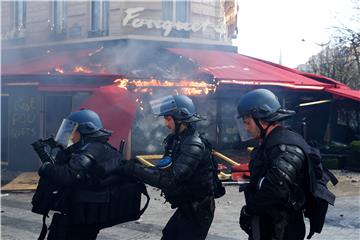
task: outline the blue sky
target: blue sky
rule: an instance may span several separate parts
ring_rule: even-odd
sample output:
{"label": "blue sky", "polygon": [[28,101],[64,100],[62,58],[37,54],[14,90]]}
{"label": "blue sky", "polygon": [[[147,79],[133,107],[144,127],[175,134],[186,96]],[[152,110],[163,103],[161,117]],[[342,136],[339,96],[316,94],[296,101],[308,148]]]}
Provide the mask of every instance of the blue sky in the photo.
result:
{"label": "blue sky", "polygon": [[354,12],[352,8],[351,0],[238,0],[239,9],[238,16],[238,38],[232,42],[237,45],[239,53],[278,63],[281,55],[282,64],[289,67],[295,67],[305,62],[311,56],[322,50],[319,44],[328,43],[330,36],[334,31],[330,28],[344,24],[348,26],[354,23],[349,18]]}

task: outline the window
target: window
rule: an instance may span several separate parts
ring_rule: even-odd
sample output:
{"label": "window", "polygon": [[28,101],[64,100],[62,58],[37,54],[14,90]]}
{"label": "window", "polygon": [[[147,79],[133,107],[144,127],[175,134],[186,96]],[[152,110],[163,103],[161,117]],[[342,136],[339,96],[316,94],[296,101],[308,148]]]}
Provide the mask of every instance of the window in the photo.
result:
{"label": "window", "polygon": [[92,37],[108,35],[109,33],[109,1],[104,1],[101,0],[97,1],[91,1],[91,12],[90,29],[89,36]]}
{"label": "window", "polygon": [[26,17],[26,2],[23,0],[19,0],[14,2],[14,29],[15,29],[20,32],[21,30],[25,29]]}
{"label": "window", "polygon": [[[178,0],[163,0],[162,5],[162,16],[163,20],[168,20],[174,22],[188,22],[189,20],[189,2],[186,0],[176,1]],[[172,30],[172,31],[169,36],[172,37],[176,37],[189,38],[191,32],[182,30],[181,31],[177,30]]]}
{"label": "window", "polygon": [[51,30],[54,31],[56,32],[54,33],[61,33],[65,32],[66,26],[66,4],[64,0],[57,0],[53,2],[52,17],[52,25]]}

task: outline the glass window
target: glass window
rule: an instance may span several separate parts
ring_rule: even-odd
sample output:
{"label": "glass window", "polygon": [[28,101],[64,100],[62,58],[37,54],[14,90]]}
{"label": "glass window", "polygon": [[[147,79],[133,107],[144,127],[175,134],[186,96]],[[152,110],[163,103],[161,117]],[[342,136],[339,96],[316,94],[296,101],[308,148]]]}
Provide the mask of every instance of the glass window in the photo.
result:
{"label": "glass window", "polygon": [[57,32],[57,33],[64,32],[66,27],[66,4],[64,0],[57,0],[53,2],[53,29],[51,29]]}
{"label": "glass window", "polygon": [[235,117],[237,113],[236,109],[237,103],[237,99],[233,98],[229,99],[228,98],[220,99],[221,103],[221,118],[220,133],[220,137],[219,141],[221,145],[225,148],[232,148],[234,144],[240,142],[239,134],[237,126],[235,121]]}
{"label": "glass window", "polygon": [[14,2],[14,28],[18,30],[25,28],[26,18],[26,2],[22,0],[19,0]]}
{"label": "glass window", "polygon": [[[163,20],[168,20],[174,22],[188,22],[189,20],[188,11],[189,13],[189,2],[186,0],[177,1],[175,0],[163,0],[162,5],[162,16]],[[187,31],[180,30],[182,31],[180,31],[173,29],[171,33],[170,32],[169,37],[176,37],[189,38],[191,32]]]}
{"label": "glass window", "polygon": [[108,35],[109,31],[109,1],[103,1],[99,0],[101,1],[91,1],[91,20],[90,27],[92,32],[99,32],[103,33],[100,35]]}
{"label": "glass window", "polygon": [[337,112],[337,124],[340,125],[346,126],[348,121],[347,120],[347,115],[345,109],[339,109]]}
{"label": "glass window", "polygon": [[182,1],[175,1],[175,15],[176,21],[185,22],[189,21],[188,20],[188,1],[184,0]]}

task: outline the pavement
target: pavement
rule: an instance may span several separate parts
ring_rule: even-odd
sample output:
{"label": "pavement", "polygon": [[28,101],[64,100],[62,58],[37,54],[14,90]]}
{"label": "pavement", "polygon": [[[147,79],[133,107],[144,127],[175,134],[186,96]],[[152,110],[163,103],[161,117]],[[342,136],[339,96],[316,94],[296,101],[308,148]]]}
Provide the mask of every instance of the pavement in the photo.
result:
{"label": "pavement", "polygon": [[[344,175],[343,183],[347,179],[354,185],[357,190],[352,189],[349,194],[348,189],[342,186],[334,192],[339,193],[334,207],[329,207],[328,213],[325,225],[321,234],[317,234],[311,239],[320,240],[360,240],[360,199],[359,182],[351,181],[358,177],[360,178],[360,174],[356,174],[350,178]],[[1,240],[13,240],[36,239],[41,230],[42,222],[41,216],[30,211],[31,205],[32,191],[26,192],[9,192],[1,194]],[[164,199],[160,195],[160,191],[151,187],[147,187],[151,198],[150,205],[141,218],[137,221],[118,225],[101,231],[97,239],[104,240],[120,239],[125,240],[136,240],[144,239],[153,240],[161,238],[161,230],[174,211],[170,207],[168,203],[164,203]],[[230,185],[226,187],[227,194],[223,197],[216,200],[216,208],[215,217],[206,240],[230,240],[247,239],[246,235],[238,226],[239,211],[244,202],[243,194],[238,192],[238,186]],[[50,219],[46,220],[49,224]]]}

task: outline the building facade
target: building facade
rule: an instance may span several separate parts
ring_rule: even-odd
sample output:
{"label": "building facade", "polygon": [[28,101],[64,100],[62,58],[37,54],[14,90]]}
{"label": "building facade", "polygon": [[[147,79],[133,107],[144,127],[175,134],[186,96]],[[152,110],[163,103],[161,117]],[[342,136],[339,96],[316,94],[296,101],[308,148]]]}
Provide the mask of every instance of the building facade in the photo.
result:
{"label": "building facade", "polygon": [[210,0],[191,0],[178,1],[174,0],[140,1],[106,1],[102,0],[96,1],[25,1],[20,0],[16,1],[1,1],[2,16],[1,23],[1,36],[3,47],[28,46],[58,42],[79,42],[133,38],[147,40],[165,40],[192,42],[209,42],[217,44],[231,45],[231,39],[236,37],[237,30],[236,23],[237,4],[235,0],[220,0],[216,1]]}
{"label": "building facade", "polygon": [[[237,48],[231,45],[231,39],[236,37],[237,32],[236,23],[237,6],[235,0],[191,0],[177,1],[173,0],[141,1],[19,1],[1,1],[2,84],[1,100],[2,108],[1,116],[2,120],[1,159],[8,163],[10,169],[25,170],[35,170],[38,166],[39,162],[30,145],[32,141],[55,134],[61,121],[71,110],[76,109],[99,87],[110,84],[121,74],[146,77],[159,75],[163,78],[177,78],[188,69],[189,61],[180,68],[178,62],[183,60],[170,55],[164,49],[176,47],[204,48],[236,52]],[[138,140],[137,136],[142,134],[138,127],[148,117],[138,111],[130,136],[126,140],[135,146],[128,151],[136,154],[146,149],[146,153],[157,152],[162,144],[153,148]],[[99,65],[107,65],[106,71],[99,70],[96,74],[85,69],[92,68],[93,72]],[[166,132],[162,131],[161,135],[155,134],[160,140]],[[215,132],[216,124],[212,123],[212,132]],[[215,120],[213,111],[210,120]],[[149,141],[153,138],[146,132]],[[95,55],[89,60],[89,55]],[[170,57],[175,62],[169,61]]]}

